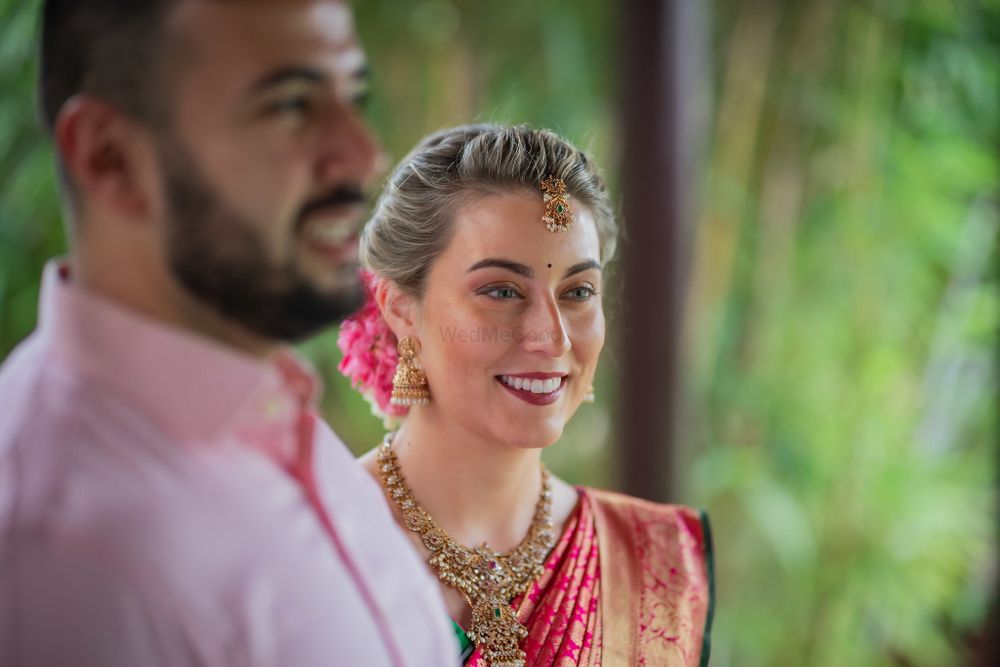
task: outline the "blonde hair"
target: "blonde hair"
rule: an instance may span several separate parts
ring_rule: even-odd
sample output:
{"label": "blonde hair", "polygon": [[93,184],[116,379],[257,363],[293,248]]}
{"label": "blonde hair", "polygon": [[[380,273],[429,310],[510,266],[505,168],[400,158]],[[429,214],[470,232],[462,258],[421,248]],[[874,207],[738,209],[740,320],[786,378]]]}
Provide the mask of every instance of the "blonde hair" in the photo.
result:
{"label": "blonde hair", "polygon": [[614,209],[602,176],[587,155],[553,132],[529,127],[480,124],[442,130],[427,137],[395,168],[379,200],[374,215],[363,231],[360,243],[362,263],[382,278],[391,280],[411,295],[422,296],[430,267],[448,245],[455,213],[461,206],[478,197],[524,191],[541,195],[540,182],[549,175],[563,179],[572,201],[586,207],[594,217],[600,245],[600,262],[604,266],[613,258],[617,243],[618,229]]}

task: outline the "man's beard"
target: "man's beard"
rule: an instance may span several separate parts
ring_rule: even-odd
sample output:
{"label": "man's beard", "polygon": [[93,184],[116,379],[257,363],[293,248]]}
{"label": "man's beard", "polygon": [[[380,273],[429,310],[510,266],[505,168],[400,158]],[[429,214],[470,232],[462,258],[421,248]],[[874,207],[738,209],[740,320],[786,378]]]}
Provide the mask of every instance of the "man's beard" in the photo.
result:
{"label": "man's beard", "polygon": [[[173,274],[189,292],[224,316],[259,336],[272,340],[299,341],[348,316],[362,304],[364,296],[356,271],[349,272],[355,279],[343,288],[329,292],[321,292],[297,269],[292,256],[282,263],[270,261],[263,240],[246,218],[231,210],[200,176],[195,164],[177,139],[161,141],[165,193],[169,214],[167,237],[168,261]],[[327,206],[356,204],[364,199],[359,187],[348,186],[337,189],[326,196],[303,206],[292,232],[301,229],[301,224],[310,211]]]}

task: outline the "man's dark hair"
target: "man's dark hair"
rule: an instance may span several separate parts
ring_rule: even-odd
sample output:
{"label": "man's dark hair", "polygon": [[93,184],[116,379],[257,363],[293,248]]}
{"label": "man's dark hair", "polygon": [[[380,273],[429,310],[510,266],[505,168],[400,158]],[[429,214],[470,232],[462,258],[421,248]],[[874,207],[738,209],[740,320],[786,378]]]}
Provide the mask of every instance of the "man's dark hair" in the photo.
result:
{"label": "man's dark hair", "polygon": [[51,133],[61,107],[73,96],[84,91],[98,95],[127,113],[143,121],[157,122],[166,110],[157,101],[157,94],[163,84],[160,74],[163,63],[158,56],[164,38],[163,27],[169,10],[178,0],[45,0],[42,11],[39,80],[39,102],[43,124]]}

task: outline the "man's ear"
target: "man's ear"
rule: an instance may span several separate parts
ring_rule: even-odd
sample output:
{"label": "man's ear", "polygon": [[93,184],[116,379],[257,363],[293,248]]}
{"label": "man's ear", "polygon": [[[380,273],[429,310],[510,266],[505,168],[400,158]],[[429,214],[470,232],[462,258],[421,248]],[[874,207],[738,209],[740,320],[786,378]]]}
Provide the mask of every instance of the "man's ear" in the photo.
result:
{"label": "man's ear", "polygon": [[388,325],[398,339],[416,334],[416,327],[417,306],[415,298],[401,289],[396,283],[383,279],[378,282],[375,294],[376,303]]}
{"label": "man's ear", "polygon": [[129,218],[141,218],[149,213],[149,194],[143,188],[141,173],[144,154],[138,127],[114,106],[92,95],[80,94],[66,101],[55,122],[54,133],[55,145],[68,177],[78,195],[104,209],[109,209]]}

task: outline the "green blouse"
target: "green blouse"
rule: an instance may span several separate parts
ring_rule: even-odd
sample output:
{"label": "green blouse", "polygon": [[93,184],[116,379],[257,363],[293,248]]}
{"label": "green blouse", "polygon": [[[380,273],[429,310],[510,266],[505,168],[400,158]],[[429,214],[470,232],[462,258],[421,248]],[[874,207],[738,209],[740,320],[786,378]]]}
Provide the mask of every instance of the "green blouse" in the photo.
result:
{"label": "green blouse", "polygon": [[474,645],[468,637],[464,630],[458,623],[452,620],[453,630],[459,643],[461,659],[461,664],[464,664],[474,650]]}

